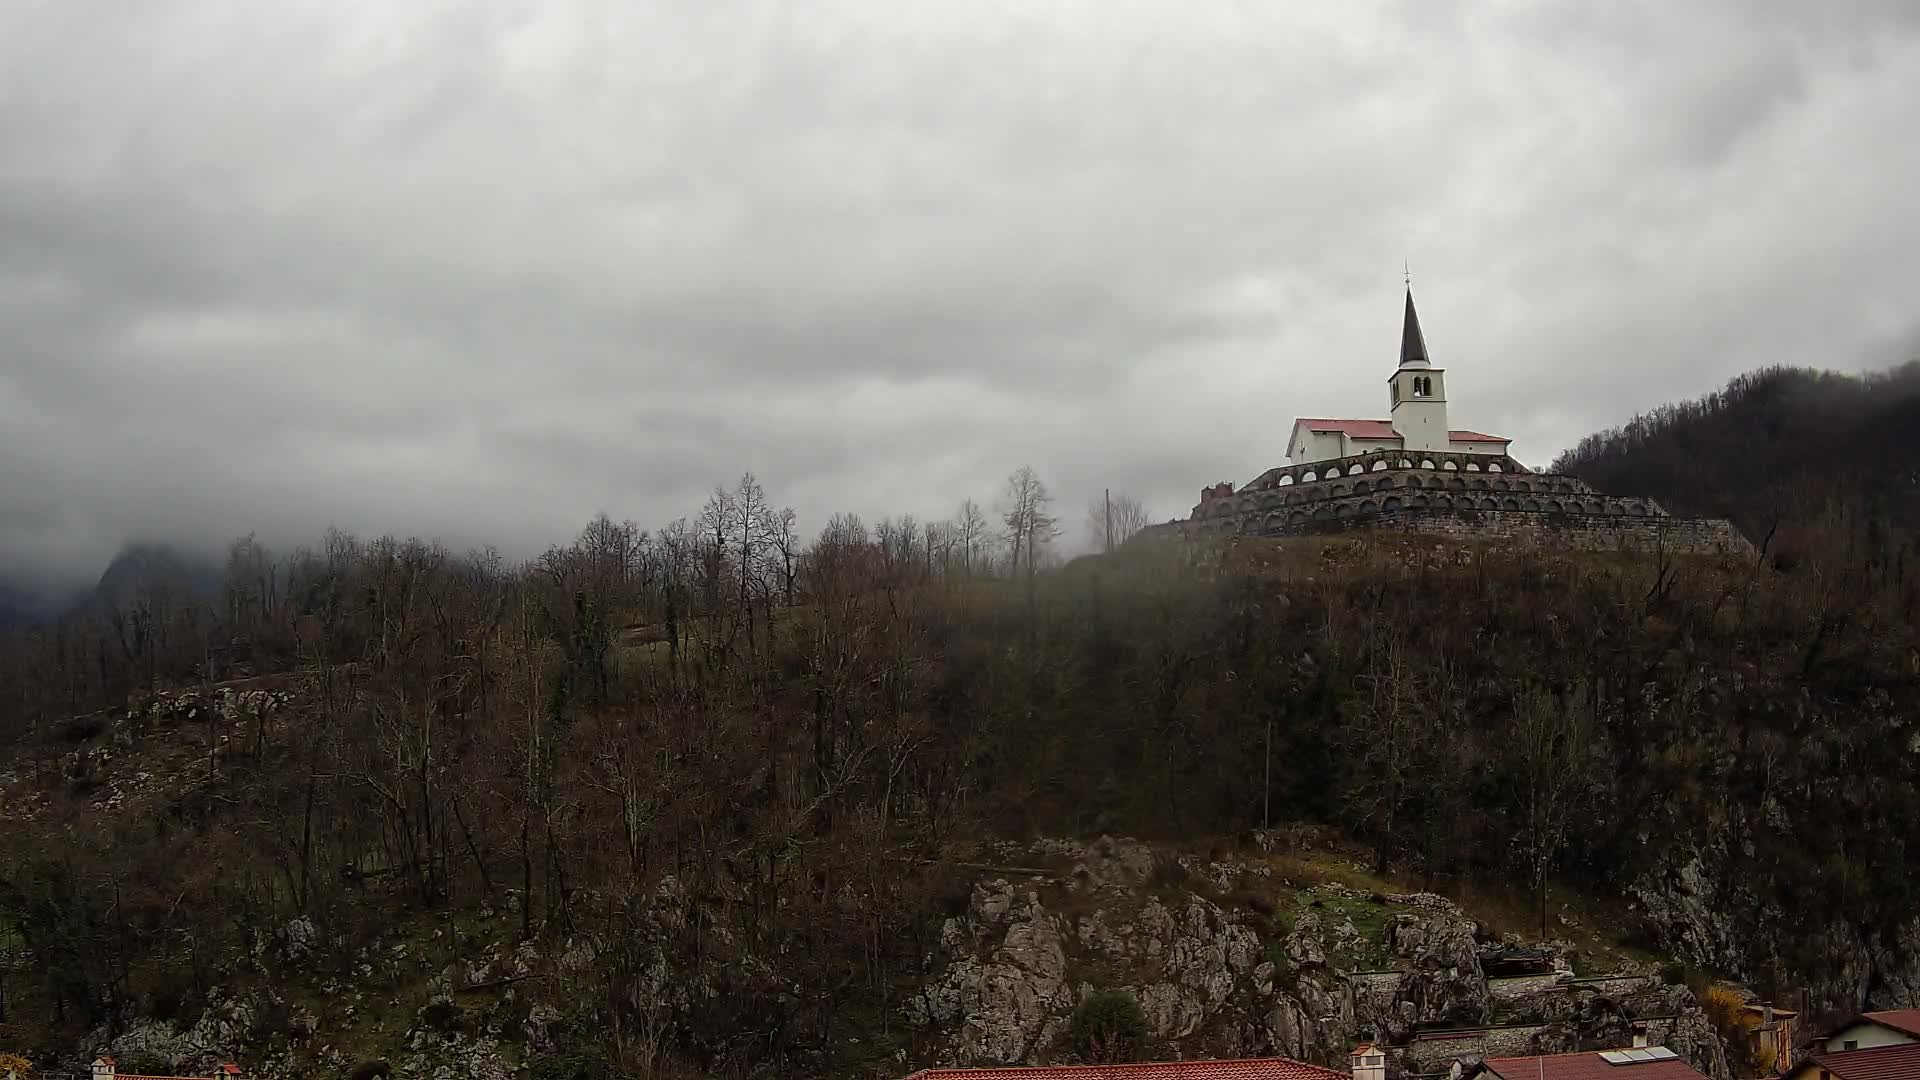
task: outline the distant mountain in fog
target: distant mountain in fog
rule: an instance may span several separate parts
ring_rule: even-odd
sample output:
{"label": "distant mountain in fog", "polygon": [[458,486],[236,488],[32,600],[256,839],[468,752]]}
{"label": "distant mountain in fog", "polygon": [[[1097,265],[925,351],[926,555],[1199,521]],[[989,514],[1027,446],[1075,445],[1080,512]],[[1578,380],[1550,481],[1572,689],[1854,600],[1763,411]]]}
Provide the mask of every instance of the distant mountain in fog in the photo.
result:
{"label": "distant mountain in fog", "polygon": [[222,579],[221,567],[210,557],[185,551],[166,543],[134,542],[123,548],[102,574],[94,588],[83,600],[84,604],[101,610],[126,609],[151,596],[163,596],[179,604],[192,600],[209,603],[219,596]]}
{"label": "distant mountain in fog", "polygon": [[134,542],[121,549],[91,588],[55,588],[20,580],[0,580],[0,631],[29,628],[81,610],[103,615],[130,608],[145,598],[158,598],[175,603],[210,603],[219,598],[223,576],[220,565],[211,557],[159,542]]}

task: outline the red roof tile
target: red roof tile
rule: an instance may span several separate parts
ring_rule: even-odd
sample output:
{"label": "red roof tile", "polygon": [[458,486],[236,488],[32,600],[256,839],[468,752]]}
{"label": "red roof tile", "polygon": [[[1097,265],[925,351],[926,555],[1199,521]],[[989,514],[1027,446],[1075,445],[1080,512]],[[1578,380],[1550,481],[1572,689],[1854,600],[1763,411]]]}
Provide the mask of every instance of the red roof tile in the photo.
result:
{"label": "red roof tile", "polygon": [[1295,424],[1305,425],[1313,432],[1339,432],[1353,438],[1378,439],[1388,439],[1397,437],[1390,420],[1353,419],[1299,418]]}
{"label": "red roof tile", "polygon": [[[1822,1069],[1840,1080],[1920,1080],[1920,1042],[1814,1055],[1813,1061]],[[1902,1014],[1912,1010],[1899,1010]]]}
{"label": "red roof tile", "polygon": [[1920,1037],[1920,1009],[1899,1009],[1863,1013],[1861,1018],[1872,1021],[1892,1029]]}
{"label": "red roof tile", "polygon": [[1703,1075],[1679,1058],[1663,1060],[1612,1064],[1603,1059],[1597,1051],[1555,1055],[1490,1058],[1485,1060],[1486,1066],[1504,1080],[1705,1080]]}
{"label": "red roof tile", "polygon": [[1081,1065],[972,1069],[930,1069],[913,1074],[907,1080],[1351,1080],[1346,1073],[1284,1058],[1211,1060],[1111,1065]]}
{"label": "red roof tile", "polygon": [[[1304,425],[1311,431],[1318,433],[1341,433],[1356,439],[1395,439],[1399,435],[1393,428],[1391,420],[1363,419],[1298,418],[1295,425]],[[1450,442],[1476,442],[1511,443],[1509,438],[1461,429],[1449,430]]]}

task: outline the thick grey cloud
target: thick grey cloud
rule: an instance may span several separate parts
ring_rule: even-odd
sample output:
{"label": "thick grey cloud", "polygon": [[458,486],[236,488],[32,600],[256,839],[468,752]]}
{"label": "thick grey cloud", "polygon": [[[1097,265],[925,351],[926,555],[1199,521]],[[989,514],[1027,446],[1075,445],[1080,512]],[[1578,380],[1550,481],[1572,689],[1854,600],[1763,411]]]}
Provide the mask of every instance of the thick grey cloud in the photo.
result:
{"label": "thick grey cloud", "polygon": [[1513,435],[1522,458],[1540,463],[1587,432],[1765,363],[1879,367],[1914,345],[1920,276],[1920,154],[1908,132],[1920,104],[1920,8],[1908,1],[1480,4],[1030,1],[1021,3],[639,3],[617,0],[212,3],[0,2],[0,565],[51,578],[91,575],[128,536],[207,542],[254,529],[284,545],[333,525],[535,551],[601,510],[655,524],[695,510],[709,488],[750,469],[815,527],[834,509],[941,516],[967,494],[990,500],[1008,469],[1031,461],[1070,513],[1103,485],[1138,492],[1163,516],[1184,512],[1202,482],[1246,479],[1279,460],[1294,415],[1379,415],[1397,346],[1400,260],[1411,257],[1430,344],[1448,369],[1456,424]]}

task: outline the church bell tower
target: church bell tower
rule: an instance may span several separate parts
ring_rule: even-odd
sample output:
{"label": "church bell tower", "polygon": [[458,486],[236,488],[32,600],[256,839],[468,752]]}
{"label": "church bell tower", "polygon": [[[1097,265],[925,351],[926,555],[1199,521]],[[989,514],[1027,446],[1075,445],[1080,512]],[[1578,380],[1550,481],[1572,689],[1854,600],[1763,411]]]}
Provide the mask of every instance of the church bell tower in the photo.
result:
{"label": "church bell tower", "polygon": [[1448,423],[1443,369],[1431,364],[1409,285],[1406,296],[1401,352],[1398,367],[1389,379],[1391,398],[1391,424],[1406,451],[1447,451],[1452,446]]}

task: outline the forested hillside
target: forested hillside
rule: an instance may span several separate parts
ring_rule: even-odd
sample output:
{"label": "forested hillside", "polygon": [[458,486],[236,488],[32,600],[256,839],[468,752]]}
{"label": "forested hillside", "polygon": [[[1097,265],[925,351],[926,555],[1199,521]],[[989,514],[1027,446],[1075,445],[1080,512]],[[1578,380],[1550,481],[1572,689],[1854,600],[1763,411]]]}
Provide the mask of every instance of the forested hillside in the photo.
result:
{"label": "forested hillside", "polygon": [[1920,360],[1883,372],[1855,376],[1798,368],[1772,368],[1739,376],[1722,390],[1700,399],[1658,408],[1617,429],[1591,435],[1553,462],[1553,471],[1575,474],[1603,491],[1645,494],[1662,500],[1676,513],[1731,518],[1758,543],[1787,531],[1796,534],[1841,515],[1908,530],[1920,524],[1920,442],[1914,438],[1920,419]]}
{"label": "forested hillside", "polygon": [[[1146,541],[1037,575],[1035,552],[1054,528],[1043,486],[1023,469],[992,528],[972,503],[940,527],[836,518],[808,542],[750,477],[693,518],[654,532],[604,519],[524,567],[419,541],[334,535],[297,552],[234,544],[215,605],[143,598],[4,639],[0,725],[11,758],[0,852],[8,1039],[68,1055],[145,1020],[207,1025],[242,992],[269,983],[280,1002],[225,1038],[325,1061],[393,1052],[425,1030],[466,1032],[541,1075],[902,1075],[952,1044],[926,988],[945,978],[943,924],[985,904],[964,869],[993,841],[1126,834],[1224,854],[1304,822],[1363,844],[1367,873],[1403,888],[1517,897],[1523,930],[1557,936],[1568,897],[1613,914],[1615,934],[1693,969],[1745,980],[1771,996],[1804,989],[1819,1011],[1920,1004],[1920,884],[1902,838],[1919,834],[1920,581],[1910,540],[1859,543],[1871,520],[1834,519],[1819,501],[1781,503],[1806,557],[1792,563],[1537,553],[1357,537],[1186,547]],[[1634,491],[1699,430],[1748,433],[1747,412],[1807,377],[1773,372],[1574,453],[1570,466],[1609,490]],[[1284,938],[1271,893],[1224,890],[1210,902],[1246,913],[1263,950]],[[1742,479],[1705,466],[1653,492],[1688,510],[1688,499]],[[1341,1050],[1276,1023],[1235,1047]],[[1283,992],[1308,1001],[1312,967],[1281,952]],[[425,975],[382,975],[392,956],[418,956]],[[1868,473],[1835,468],[1832,491]]]}

